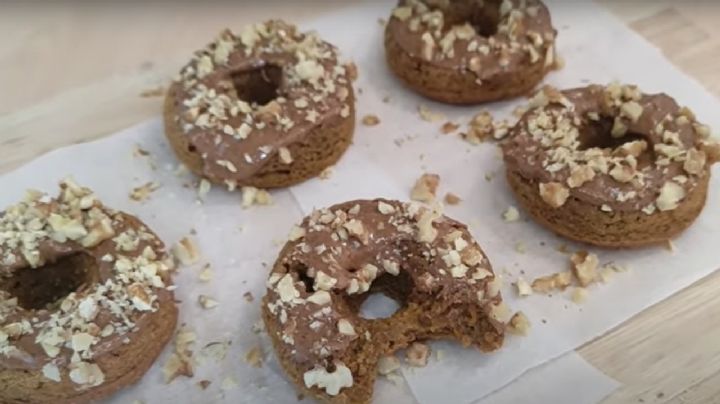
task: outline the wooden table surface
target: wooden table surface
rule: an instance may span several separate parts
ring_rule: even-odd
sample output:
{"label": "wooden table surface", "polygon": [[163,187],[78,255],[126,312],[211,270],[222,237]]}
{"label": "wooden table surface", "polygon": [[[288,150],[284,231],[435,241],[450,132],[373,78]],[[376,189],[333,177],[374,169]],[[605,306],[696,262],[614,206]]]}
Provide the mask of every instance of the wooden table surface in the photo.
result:
{"label": "wooden table surface", "polygon": [[[160,114],[160,98],[138,96],[142,91],[159,87],[167,82],[192,52],[205,44],[222,27],[238,28],[247,22],[271,17],[281,17],[296,21],[316,15],[321,10],[343,7],[343,2],[321,0],[309,2],[266,2],[261,6],[239,2],[219,2],[206,6],[190,3],[115,4],[95,2],[69,3],[17,2],[0,4],[0,174],[56,147],[98,138]],[[603,403],[720,403],[720,271],[633,318],[606,335],[577,349],[586,360],[624,385]],[[664,1],[598,0],[632,28],[663,50],[670,60],[701,82],[717,96],[720,91],[720,2]]]}

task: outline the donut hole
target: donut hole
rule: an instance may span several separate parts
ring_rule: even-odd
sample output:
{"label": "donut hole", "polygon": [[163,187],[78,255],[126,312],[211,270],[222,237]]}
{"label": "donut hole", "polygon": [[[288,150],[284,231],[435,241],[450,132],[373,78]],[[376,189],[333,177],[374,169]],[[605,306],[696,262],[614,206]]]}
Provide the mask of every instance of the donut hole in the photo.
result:
{"label": "donut hole", "polygon": [[97,272],[97,263],[93,257],[84,253],[76,253],[61,257],[38,268],[22,268],[14,272],[11,276],[0,279],[0,288],[17,299],[18,305],[27,310],[51,309],[70,293],[78,291],[84,285],[92,283]]}
{"label": "donut hole", "polygon": [[[611,136],[614,120],[612,117],[600,117],[599,120],[591,121],[580,128],[579,135],[579,145],[578,150],[585,150],[593,148],[606,149],[614,151],[623,145],[629,143],[636,141],[648,141],[647,136],[639,133],[629,132],[620,137]],[[649,165],[654,161],[655,157],[654,153],[650,144],[647,149],[638,157],[638,167],[641,168]]]}
{"label": "donut hole", "polygon": [[281,67],[269,64],[264,66],[233,72],[231,75],[232,82],[238,98],[252,105],[263,106],[278,98],[283,74]]}
{"label": "donut hole", "polygon": [[401,308],[405,306],[412,287],[412,282],[409,275],[405,271],[401,271],[398,275],[383,274],[375,279],[368,292],[357,297],[358,315],[362,318],[370,320],[387,318],[391,317]]}
{"label": "donut hole", "polygon": [[431,8],[443,11],[444,15],[444,22],[443,31],[447,32],[455,26],[466,24],[466,23],[472,26],[478,35],[487,38],[491,37],[497,34],[498,28],[500,21],[500,0],[491,0],[485,2],[485,6],[478,6],[477,2],[471,1],[458,1],[452,2],[434,1],[435,6]]}

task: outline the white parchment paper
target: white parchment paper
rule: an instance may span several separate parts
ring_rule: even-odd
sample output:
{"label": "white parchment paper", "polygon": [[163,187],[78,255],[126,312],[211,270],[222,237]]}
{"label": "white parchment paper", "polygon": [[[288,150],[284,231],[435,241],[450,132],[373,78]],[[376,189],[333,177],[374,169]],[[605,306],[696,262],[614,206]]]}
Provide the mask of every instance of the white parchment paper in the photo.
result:
{"label": "white parchment paper", "polygon": [[[161,370],[169,349],[139,384],[118,394],[110,402],[125,403],[138,399],[148,402],[296,402],[296,391],[283,377],[263,336],[251,330],[259,315],[258,302],[263,293],[266,274],[291,226],[313,208],[360,197],[385,197],[407,199],[411,185],[423,171],[441,175],[440,196],[449,190],[464,198],[459,206],[448,206],[445,213],[468,224],[496,269],[508,280],[504,295],[512,309],[525,311],[534,326],[527,338],[508,338],[505,348],[495,354],[483,354],[445,342],[433,344],[434,351],[443,351],[443,360],[433,360],[427,368],[403,371],[407,383],[378,382],[377,402],[464,403],[475,401],[511,382],[527,371],[560,356],[720,267],[720,256],[713,253],[720,238],[720,215],[717,168],[705,210],[693,227],[677,240],[675,254],[659,248],[624,251],[594,250],[603,262],[613,261],[632,267],[630,272],[617,275],[610,284],[593,287],[587,302],[579,307],[562,294],[516,299],[509,285],[523,270],[527,279],[566,269],[568,257],[555,250],[562,242],[574,249],[587,248],[563,241],[527,220],[505,224],[500,214],[514,202],[504,180],[502,163],[495,145],[469,146],[456,135],[440,135],[440,124],[421,121],[416,110],[420,103],[456,122],[465,123],[479,109],[444,106],[423,100],[401,87],[389,73],[383,60],[382,30],[376,19],[387,16],[392,2],[355,5],[303,25],[338,45],[359,66],[358,116],[370,113],[380,116],[381,124],[374,127],[358,126],[354,143],[328,180],[312,180],[288,190],[273,191],[274,205],[241,210],[238,196],[216,188],[199,204],[191,176],[175,174],[176,161],[164,141],[160,121],[156,119],[97,142],[64,148],[44,156],[0,178],[0,207],[19,199],[29,186],[55,193],[56,182],[69,174],[82,184],[92,187],[108,205],[137,214],[169,244],[194,230],[203,255],[201,264],[211,263],[215,279],[207,283],[198,282],[199,266],[182,269],[176,279],[182,320],[199,334],[195,349],[199,359],[195,377],[163,385]],[[559,34],[559,51],[567,63],[564,70],[551,74],[547,81],[560,88],[616,80],[638,84],[647,92],[665,91],[693,109],[701,120],[720,128],[719,102],[697,84],[673,67],[659,52],[598,7],[584,2],[558,2],[550,5]],[[573,372],[573,366],[585,366],[573,355],[564,365],[549,365],[545,388],[552,389],[575,374],[595,387],[596,401],[614,387],[595,372]],[[501,397],[533,397],[541,393],[539,383],[522,382],[534,373],[530,373],[484,402],[504,402]],[[151,180],[163,185],[143,204],[128,199],[129,190]],[[242,359],[256,345],[265,350],[266,364],[258,370]],[[203,347],[216,342],[230,342],[223,360],[208,358]],[[502,118],[523,100],[483,106]],[[202,310],[196,303],[201,293],[221,302],[216,309]],[[152,157],[134,157],[131,150],[136,143],[151,152]],[[205,392],[195,385],[200,379],[212,382]],[[251,291],[256,301],[248,303],[241,295]],[[525,246],[525,253],[516,252],[518,242]]]}

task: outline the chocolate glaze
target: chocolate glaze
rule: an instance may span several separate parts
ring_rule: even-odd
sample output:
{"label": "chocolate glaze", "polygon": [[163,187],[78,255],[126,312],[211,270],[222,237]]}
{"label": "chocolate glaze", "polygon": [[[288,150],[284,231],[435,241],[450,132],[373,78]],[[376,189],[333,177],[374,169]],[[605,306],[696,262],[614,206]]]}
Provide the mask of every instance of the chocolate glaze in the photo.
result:
{"label": "chocolate glaze", "polygon": [[[338,49],[310,34],[299,33],[294,26],[280,21],[271,21],[247,27],[239,36],[227,31],[223,32],[218,40],[196,54],[192,61],[182,69],[181,73],[170,89],[169,96],[174,98],[175,111],[179,125],[190,139],[190,143],[204,162],[203,173],[206,177],[217,182],[228,181],[240,184],[259,171],[283,147],[296,142],[302,142],[311,130],[323,122],[341,120],[347,117],[352,90],[349,72],[338,62]],[[265,105],[258,105],[249,100],[241,100],[233,84],[233,77],[268,67],[281,69],[276,98]],[[210,62],[211,70],[204,75],[197,73]],[[241,137],[229,134],[240,130],[248,132]],[[231,162],[233,170],[217,162]],[[210,117],[210,123],[203,122],[204,113]],[[217,49],[228,49],[219,54]],[[241,129],[245,123],[248,129]]]}
{"label": "chocolate glaze", "polygon": [[[638,140],[647,141],[647,149],[637,159],[637,176],[631,181],[622,183],[607,173],[596,170],[594,178],[575,188],[570,187],[571,196],[597,207],[608,206],[614,211],[637,211],[652,206],[665,183],[673,180],[680,185],[689,193],[697,184],[700,178],[709,174],[707,166],[698,175],[685,172],[683,159],[666,159],[656,148],[675,143],[665,133],[677,133],[678,148],[685,154],[692,148],[703,150],[703,136],[698,135],[698,125],[689,111],[683,109],[667,94],[637,94],[635,102],[643,109],[636,121],[622,114],[621,105],[631,99],[613,99],[607,86],[592,85],[587,87],[568,90],[552,95],[549,103],[530,110],[519,120],[502,146],[507,169],[527,179],[540,183],[557,182],[565,185],[571,174],[571,167],[586,165],[589,154],[599,155],[598,161],[605,160],[611,169],[615,159],[622,154],[619,148],[623,143]],[[530,127],[542,112],[564,117],[576,133],[565,146],[560,145],[566,140],[551,141],[556,127],[533,134]],[[570,154],[567,164],[557,171],[550,169],[553,153],[557,153],[558,149],[567,149]],[[619,120],[627,129],[627,134],[618,138],[611,135],[614,120]],[[623,87],[632,92],[638,91],[633,87]]]}

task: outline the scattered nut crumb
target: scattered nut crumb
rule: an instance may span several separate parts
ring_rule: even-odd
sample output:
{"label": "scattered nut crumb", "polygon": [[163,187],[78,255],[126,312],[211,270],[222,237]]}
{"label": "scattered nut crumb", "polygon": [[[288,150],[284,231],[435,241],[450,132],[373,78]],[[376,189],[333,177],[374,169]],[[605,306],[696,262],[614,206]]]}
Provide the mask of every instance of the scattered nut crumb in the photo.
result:
{"label": "scattered nut crumb", "polygon": [[438,187],[440,179],[439,175],[435,174],[423,174],[416,182],[411,192],[411,199],[416,201],[425,202],[431,202],[435,199],[437,187]]}
{"label": "scattered nut crumb", "polygon": [[149,182],[137,187],[133,188],[129,196],[132,200],[140,202],[147,200],[152,193],[156,190],[160,188],[160,185],[154,182]]}
{"label": "scattered nut crumb", "polygon": [[206,380],[202,380],[197,383],[197,385],[203,390],[205,390],[210,386],[211,382],[212,381]]}
{"label": "scattered nut crumb", "polygon": [[570,260],[571,260],[573,271],[581,286],[585,287],[594,282],[597,278],[598,257],[594,254],[589,253],[586,251],[579,251],[571,256]]}
{"label": "scattered nut crumb", "polygon": [[528,334],[530,327],[530,323],[527,317],[522,311],[517,311],[511,318],[507,326],[508,331],[512,334],[517,335],[525,336]]}
{"label": "scattered nut crumb", "polygon": [[262,367],[263,361],[263,354],[262,350],[260,346],[256,345],[247,352],[245,356],[245,362],[256,368]]}
{"label": "scattered nut crumb", "polygon": [[455,123],[448,121],[443,124],[441,128],[441,132],[444,134],[449,134],[459,129],[459,125]]}
{"label": "scattered nut crumb", "polygon": [[449,192],[444,196],[444,201],[449,205],[458,205],[462,200],[460,197],[453,193]]}
{"label": "scattered nut crumb", "polygon": [[189,346],[196,341],[196,334],[185,325],[183,325],[177,332],[175,338],[175,349],[164,365],[162,370],[166,384],[172,382],[176,377],[181,376],[191,377],[194,375],[193,370],[193,361],[192,357],[193,353]]}
{"label": "scattered nut crumb", "polygon": [[212,309],[218,306],[219,304],[217,301],[205,295],[199,295],[198,298],[198,302],[203,309]]}
{"label": "scattered nut crumb", "polygon": [[517,289],[517,292],[519,296],[528,296],[532,294],[533,292],[532,286],[526,281],[521,277],[519,277],[515,284]]}
{"label": "scattered nut crumb", "polygon": [[242,196],[242,208],[248,208],[254,205],[268,205],[272,204],[272,197],[266,190],[248,186],[241,188]]}
{"label": "scattered nut crumb", "polygon": [[136,157],[145,157],[150,156],[150,152],[142,148],[139,144],[135,144],[133,148],[133,156]]}
{"label": "scattered nut crumb", "polygon": [[406,362],[410,365],[416,367],[423,367],[427,365],[430,354],[430,347],[426,344],[417,342],[413,342],[406,350]]}
{"label": "scattered nut crumb", "polygon": [[202,201],[209,192],[211,188],[211,184],[208,180],[204,179],[201,179],[197,189],[198,198]]}
{"label": "scattered nut crumb", "polygon": [[334,167],[333,166],[329,166],[322,170],[323,171],[319,174],[319,178],[322,180],[326,180],[328,179],[332,176],[334,169]]}
{"label": "scattered nut crumb", "polygon": [[571,283],[572,277],[572,273],[568,271],[557,273],[535,279],[532,283],[532,288],[535,292],[542,293],[548,293],[554,290],[565,290]]}
{"label": "scattered nut crumb", "polygon": [[199,248],[193,239],[189,237],[184,237],[176,243],[172,248],[172,254],[181,264],[186,266],[195,264],[199,260],[200,256]]}
{"label": "scattered nut crumb", "polygon": [[443,114],[431,111],[427,106],[421,104],[418,107],[418,111],[422,120],[429,122],[435,122],[444,120],[447,118]]}
{"label": "scattered nut crumb", "polygon": [[378,373],[381,375],[386,376],[397,371],[401,366],[400,362],[395,355],[390,355],[388,356],[384,356],[379,359],[377,367]]}
{"label": "scattered nut crumb", "polygon": [[212,269],[209,263],[206,263],[202,268],[199,275],[199,280],[202,282],[209,282],[211,279],[212,281],[213,273]]}
{"label": "scattered nut crumb", "polygon": [[509,206],[502,215],[505,222],[515,222],[519,220],[519,211],[513,206]]}
{"label": "scattered nut crumb", "polygon": [[375,126],[379,124],[380,120],[376,115],[372,114],[367,114],[369,115],[365,115],[362,119],[362,124],[366,126]]}
{"label": "scattered nut crumb", "polygon": [[164,95],[165,94],[165,90],[163,86],[157,86],[159,87],[144,90],[140,93],[140,97],[146,98],[155,97],[160,97]]}
{"label": "scattered nut crumb", "polygon": [[254,297],[252,293],[248,291],[243,294],[244,299],[248,302],[252,302],[254,301]]}
{"label": "scattered nut crumb", "polygon": [[585,302],[587,298],[588,294],[587,290],[583,287],[578,287],[573,290],[571,298],[572,301],[577,304],[581,304]]}

